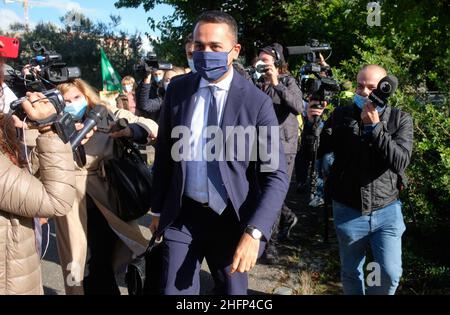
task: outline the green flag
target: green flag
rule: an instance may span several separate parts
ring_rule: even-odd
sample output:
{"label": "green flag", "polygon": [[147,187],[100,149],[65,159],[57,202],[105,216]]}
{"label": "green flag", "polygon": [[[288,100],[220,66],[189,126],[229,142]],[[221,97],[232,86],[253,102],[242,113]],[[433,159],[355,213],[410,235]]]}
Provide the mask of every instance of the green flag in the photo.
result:
{"label": "green flag", "polygon": [[101,52],[101,67],[103,83],[103,90],[108,91],[121,91],[121,78],[119,74],[115,71],[104,51],[103,48],[100,48]]}

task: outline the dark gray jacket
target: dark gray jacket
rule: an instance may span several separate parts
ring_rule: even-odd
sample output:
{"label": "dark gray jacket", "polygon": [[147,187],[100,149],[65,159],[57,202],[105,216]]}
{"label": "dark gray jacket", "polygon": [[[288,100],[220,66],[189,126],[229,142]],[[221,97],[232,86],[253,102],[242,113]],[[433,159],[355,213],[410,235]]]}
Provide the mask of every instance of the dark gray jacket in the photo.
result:
{"label": "dark gray jacket", "polygon": [[257,83],[256,85],[268,95],[272,100],[277,118],[280,126],[280,135],[284,148],[285,154],[296,154],[298,143],[298,129],[299,127],[297,117],[303,110],[302,92],[298,86],[296,80],[290,75],[285,74],[279,76],[279,84],[275,87],[271,86],[265,87],[263,83]]}
{"label": "dark gray jacket", "polygon": [[136,91],[136,106],[140,111],[144,117],[149,118],[157,122],[158,122],[163,99],[161,95],[160,88],[153,80],[150,84],[146,84],[142,82],[138,87]]}
{"label": "dark gray jacket", "polygon": [[[410,161],[413,143],[413,121],[410,115],[388,105],[381,116],[380,121],[371,132],[364,132],[360,116],[362,111],[354,105],[336,108],[329,120],[325,123],[321,136],[318,157],[329,152],[334,152],[335,159],[331,169],[328,186],[331,194],[331,198],[353,208],[361,210],[363,214],[368,214],[372,211],[382,208],[399,198],[399,180],[404,178],[404,172]],[[305,124],[305,132],[311,133],[311,125]]]}

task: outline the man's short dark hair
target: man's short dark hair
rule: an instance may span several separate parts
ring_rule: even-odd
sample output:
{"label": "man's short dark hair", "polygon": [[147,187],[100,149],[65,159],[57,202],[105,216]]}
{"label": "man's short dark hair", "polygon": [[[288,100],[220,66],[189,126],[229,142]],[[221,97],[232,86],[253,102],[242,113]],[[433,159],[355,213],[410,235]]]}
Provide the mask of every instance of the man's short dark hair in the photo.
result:
{"label": "man's short dark hair", "polygon": [[190,44],[194,42],[193,38],[193,34],[191,33],[189,33],[185,40],[184,44],[186,44],[184,45]]}
{"label": "man's short dark hair", "polygon": [[236,44],[238,41],[238,28],[236,20],[230,15],[224,12],[216,10],[210,10],[212,11],[207,11],[201,14],[197,20],[196,26],[200,23],[220,23],[227,24],[234,39]]}

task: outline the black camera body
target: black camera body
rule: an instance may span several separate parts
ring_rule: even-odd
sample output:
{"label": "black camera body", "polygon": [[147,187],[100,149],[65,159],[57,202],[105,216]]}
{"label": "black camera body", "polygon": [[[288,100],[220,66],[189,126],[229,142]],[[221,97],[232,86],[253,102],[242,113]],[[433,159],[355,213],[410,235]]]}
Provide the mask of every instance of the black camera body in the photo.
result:
{"label": "black camera body", "polygon": [[[244,71],[247,72],[247,73],[253,81],[255,83],[259,81],[263,80],[262,74],[263,75],[269,70],[269,66],[265,64],[261,61],[259,61],[256,65],[245,68]],[[258,73],[260,76],[259,80],[258,78]]]}
{"label": "black camera body", "polygon": [[324,108],[324,102],[330,102],[336,93],[340,91],[340,87],[338,82],[330,78],[324,77],[320,78],[306,78],[302,79],[301,84],[301,89],[303,94],[307,96],[310,100],[314,100],[319,101],[319,104],[315,105],[316,108]]}
{"label": "black camera body", "polygon": [[47,81],[53,84],[59,84],[64,83],[72,79],[81,77],[81,70],[77,67],[67,67],[66,63],[62,62],[62,55],[54,51],[50,51],[45,48],[40,42],[34,42],[32,46],[33,50],[36,52],[36,56],[32,60],[32,64],[35,66],[40,66],[41,68],[42,77]]}
{"label": "black camera body", "polygon": [[287,50],[290,55],[305,55],[305,59],[307,64],[302,67],[300,71],[301,77],[299,81],[301,82],[301,89],[306,100],[309,99],[319,101],[319,104],[315,107],[323,107],[323,102],[329,102],[333,98],[334,94],[340,91],[340,87],[338,82],[332,78],[331,68],[328,66],[322,66],[317,63],[317,53],[325,51],[331,51],[332,49],[328,43],[319,43],[317,39],[312,39],[304,46],[291,46],[287,47]]}
{"label": "black camera body", "polygon": [[[51,90],[45,91],[42,92],[46,99],[47,99],[51,102],[55,109],[58,116],[63,111],[65,107],[65,103],[63,97],[60,92],[56,88]],[[17,116],[22,122],[26,118],[26,114],[23,109],[21,105],[26,99],[26,97],[23,97],[11,103],[10,106],[13,115]],[[29,120],[27,121],[33,125],[42,125],[50,122],[56,118],[53,116],[48,119],[44,121],[35,121]]]}
{"label": "black camera body", "polygon": [[[62,93],[53,87],[57,84],[68,82],[69,80],[81,77],[81,70],[77,67],[67,67],[66,63],[62,62],[62,56],[54,51],[49,51],[39,42],[34,42],[32,47],[36,54],[30,63],[33,67],[40,66],[40,72],[33,72],[26,78],[21,77],[14,71],[14,77],[24,83],[28,90],[30,88],[34,91],[41,92],[48,101],[52,104],[55,109],[56,113],[44,120],[34,121],[28,118],[22,107],[22,103],[28,98],[23,97],[11,103],[10,106],[13,115],[17,116],[20,120],[25,121],[30,125],[35,127],[40,126],[51,126],[61,139],[65,143],[69,142],[77,133],[74,120],[70,113],[63,113],[66,106]],[[53,88],[48,90],[49,85]]]}
{"label": "black camera body", "polygon": [[269,70],[269,66],[267,65],[262,64],[258,64],[255,69],[255,71],[261,73],[261,74],[265,73]]}
{"label": "black camera body", "polygon": [[171,63],[164,62],[158,61],[157,56],[154,54],[149,54],[146,58],[142,59],[140,63],[135,65],[134,66],[133,68],[136,73],[143,76],[148,76],[152,71],[161,70],[171,70],[173,67]]}
{"label": "black camera body", "polygon": [[63,115],[59,115],[55,121],[54,121],[52,126],[54,131],[55,131],[63,142],[64,143],[68,143],[74,136],[77,132],[75,125],[75,122],[70,113],[64,113]]}

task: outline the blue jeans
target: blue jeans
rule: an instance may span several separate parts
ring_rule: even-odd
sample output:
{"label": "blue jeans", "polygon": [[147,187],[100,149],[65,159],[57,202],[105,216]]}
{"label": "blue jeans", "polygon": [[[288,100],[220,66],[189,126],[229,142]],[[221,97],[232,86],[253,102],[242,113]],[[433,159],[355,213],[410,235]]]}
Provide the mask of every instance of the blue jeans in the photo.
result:
{"label": "blue jeans", "polygon": [[[385,207],[375,211],[368,215],[362,215],[360,211],[333,200],[333,215],[339,246],[341,265],[341,278],[345,294],[355,295],[368,294],[374,294],[393,295],[397,289],[402,272],[402,259],[401,238],[405,228],[401,207],[401,202],[398,200]],[[366,251],[370,244],[375,264],[368,264],[368,283],[366,292],[363,267],[366,259]]]}

